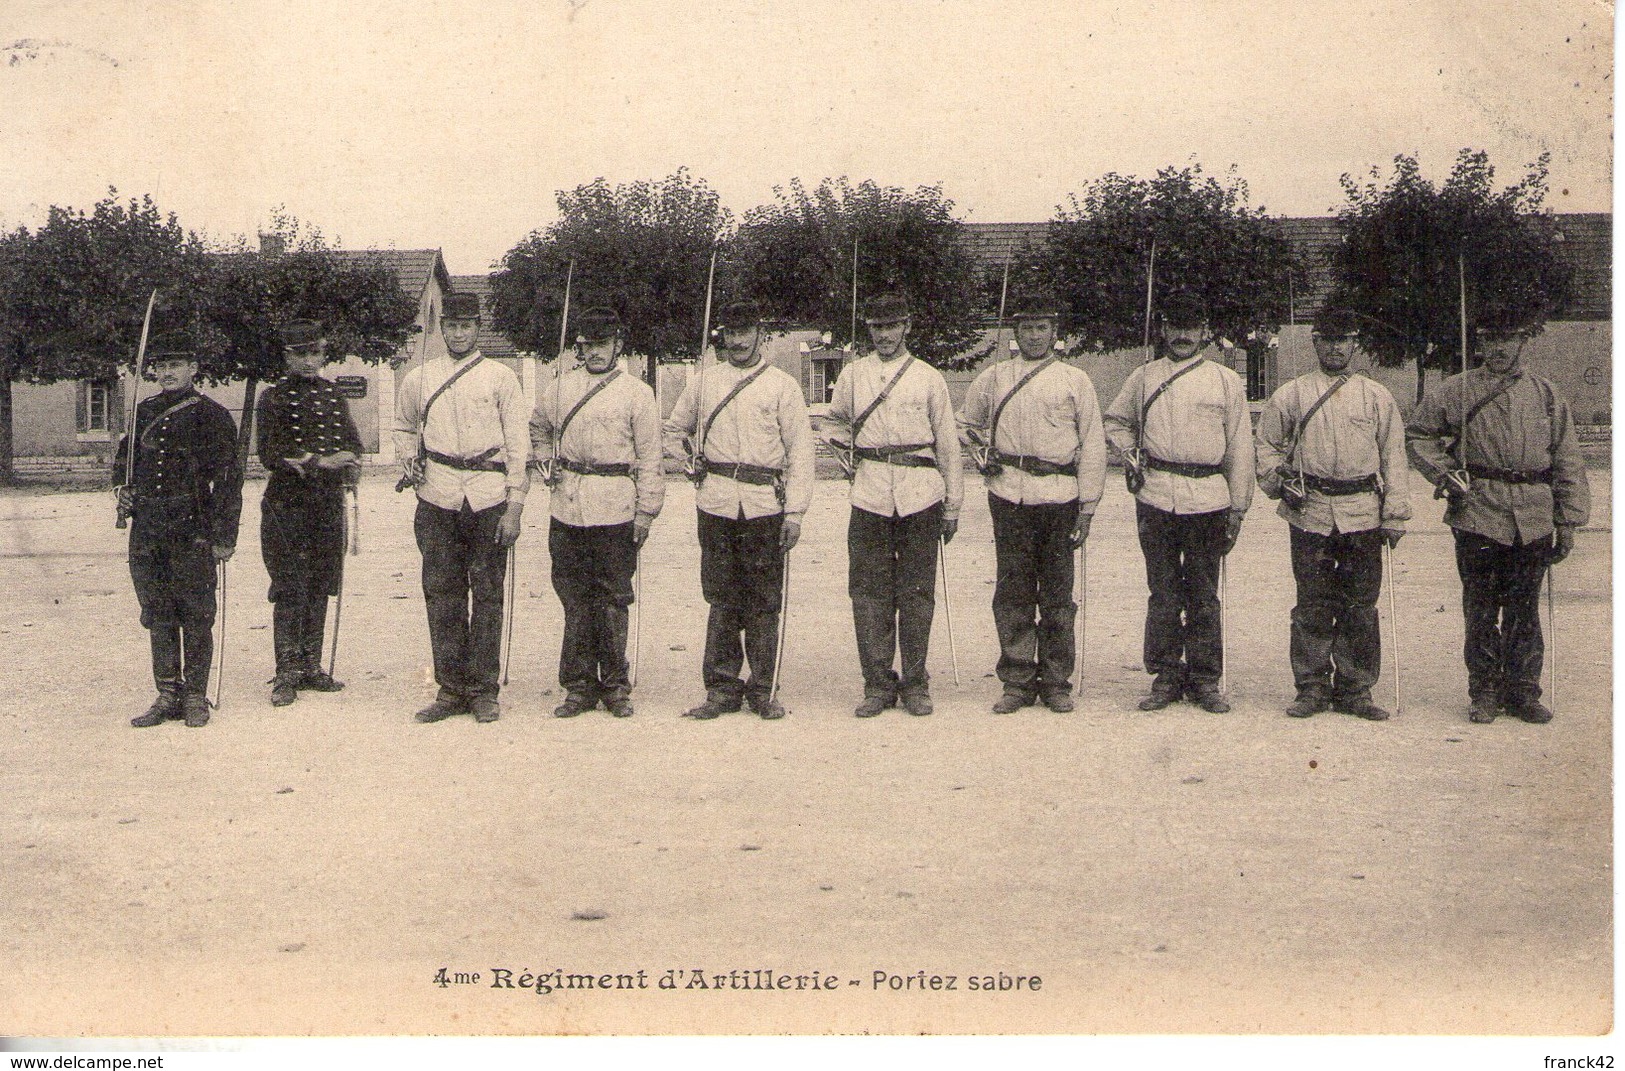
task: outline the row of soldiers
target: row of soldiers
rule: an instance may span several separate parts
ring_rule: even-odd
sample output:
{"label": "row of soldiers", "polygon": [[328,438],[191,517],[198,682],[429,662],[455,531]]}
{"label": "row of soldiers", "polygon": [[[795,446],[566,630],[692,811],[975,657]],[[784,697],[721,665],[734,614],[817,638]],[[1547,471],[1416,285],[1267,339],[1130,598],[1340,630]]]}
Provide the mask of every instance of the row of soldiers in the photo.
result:
{"label": "row of soldiers", "polygon": [[[829,442],[851,478],[847,576],[864,691],[856,716],[933,712],[927,661],[939,558],[956,533],[963,494],[962,437],[985,478],[997,552],[998,714],[1040,703],[1058,713],[1075,709],[1077,574],[1105,483],[1108,441],[1124,463],[1150,590],[1144,637],[1148,711],[1187,699],[1210,712],[1224,712],[1221,574],[1257,487],[1282,504],[1298,597],[1291,619],[1292,717],[1334,709],[1374,721],[1389,717],[1371,698],[1382,665],[1377,606],[1384,553],[1399,543],[1410,515],[1408,460],[1446,497],[1463,589],[1470,720],[1551,720],[1541,698],[1540,582],[1587,520],[1590,493],[1567,404],[1546,380],[1521,369],[1526,330],[1477,333],[1483,366],[1445,380],[1405,425],[1389,391],[1349,369],[1359,333],[1354,315],[1331,307],[1316,317],[1312,340],[1320,368],[1277,389],[1252,429],[1242,379],[1217,358],[1201,301],[1176,289],[1159,306],[1160,356],[1135,369],[1104,413],[1086,372],[1057,358],[1060,309],[1040,295],[1015,310],[1016,356],[984,369],[955,414],[943,375],[908,352],[911,310],[901,294],[877,295],[864,310],[873,352],[844,368],[829,403]],[[695,483],[702,592],[710,609],[702,670],[706,698],[686,715],[704,721],[746,708],[768,720],[785,716],[776,690],[789,552],[797,544],[814,485],[814,434],[799,383],[764,359],[764,316],[748,301],[722,309],[718,360],[700,367],[663,423],[651,388],[622,369],[623,329],[613,309],[588,309],[575,320],[577,364],[549,382],[532,410],[511,370],[480,355],[478,296],[449,294],[440,326],[448,354],[410,370],[399,388],[394,444],[417,500],[415,523],[438,695],[415,719],[498,719],[505,586],[533,474],[549,489],[551,578],[565,613],[556,717],[573,717],[600,706],[619,718],[633,714],[627,644],[638,556],[664,501],[663,457],[677,452]],[[129,562],[152,647],[158,701],[132,724],[205,723],[217,563],[232,556],[241,501],[230,414],[195,391],[192,355],[160,346],[151,363],[163,390],[138,407],[132,482],[119,488],[121,509],[134,515]],[[259,454],[269,473],[260,533],[275,606],[273,704],[343,687],[319,666],[327,602],[342,582],[344,490],[356,473],[361,446],[345,402],[318,372],[327,352],[320,325],[301,320],[284,329],[288,373],[261,401]]]}

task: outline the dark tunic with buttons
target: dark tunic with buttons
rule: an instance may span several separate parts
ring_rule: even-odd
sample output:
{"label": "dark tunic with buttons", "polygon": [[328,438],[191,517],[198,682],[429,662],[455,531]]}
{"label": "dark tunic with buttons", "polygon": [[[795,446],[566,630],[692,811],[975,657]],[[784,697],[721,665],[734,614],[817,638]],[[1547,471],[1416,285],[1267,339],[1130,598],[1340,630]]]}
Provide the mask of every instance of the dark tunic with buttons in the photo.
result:
{"label": "dark tunic with buttons", "polygon": [[[236,423],[224,407],[191,388],[160,393],[138,403],[133,431],[136,443],[129,559],[144,626],[178,625],[207,630],[213,624],[216,570],[212,546],[235,547],[241,508],[241,479],[236,466]],[[128,437],[121,442],[114,463],[114,486],[124,485]]]}
{"label": "dark tunic with buttons", "polygon": [[310,465],[303,476],[288,466],[285,460],[310,454],[318,457],[346,450],[358,454],[363,448],[347,402],[332,382],[321,377],[286,375],[261,396],[258,411],[259,458],[269,474],[262,506],[261,548],[271,583],[268,597],[273,603],[288,595],[299,600],[338,594],[344,549],[344,492],[347,476],[343,470],[323,470]]}

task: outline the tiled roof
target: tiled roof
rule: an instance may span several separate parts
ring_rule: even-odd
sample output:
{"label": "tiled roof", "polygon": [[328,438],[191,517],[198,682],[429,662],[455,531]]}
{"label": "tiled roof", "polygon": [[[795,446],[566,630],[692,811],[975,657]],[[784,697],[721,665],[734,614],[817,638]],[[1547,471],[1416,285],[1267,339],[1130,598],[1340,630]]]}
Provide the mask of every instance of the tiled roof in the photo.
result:
{"label": "tiled roof", "polygon": [[420,300],[432,276],[439,277],[443,289],[450,288],[451,280],[439,249],[396,250],[392,249],[369,249],[365,250],[334,250],[333,254],[342,260],[379,265],[393,272],[401,289],[415,300]]}
{"label": "tiled roof", "polygon": [[[1575,268],[1576,299],[1560,316],[1566,320],[1606,320],[1611,318],[1611,215],[1604,213],[1574,213],[1554,215],[1560,236],[1559,255]],[[1312,284],[1307,293],[1295,296],[1294,308],[1300,321],[1314,316],[1330,287],[1331,273],[1328,253],[1341,240],[1337,222],[1333,217],[1282,217],[1275,220],[1303,258]],[[1024,245],[1040,246],[1049,228],[1048,222],[1030,223],[965,223],[967,247],[983,267],[1000,266]]]}
{"label": "tiled roof", "polygon": [[479,349],[485,356],[497,358],[515,358],[521,353],[508,337],[495,330],[493,323],[493,295],[489,275],[459,275],[451,277],[451,290],[478,294],[480,300],[481,322],[478,343]]}
{"label": "tiled roof", "polygon": [[1031,223],[966,223],[968,243],[973,256],[984,266],[1002,265],[1026,246],[1042,247],[1049,229],[1049,222]]}
{"label": "tiled roof", "polygon": [[1557,229],[1563,240],[1561,246],[1564,258],[1575,267],[1576,299],[1563,315],[1563,319],[1584,320],[1610,320],[1611,316],[1612,262],[1612,219],[1609,213],[1556,214]]}

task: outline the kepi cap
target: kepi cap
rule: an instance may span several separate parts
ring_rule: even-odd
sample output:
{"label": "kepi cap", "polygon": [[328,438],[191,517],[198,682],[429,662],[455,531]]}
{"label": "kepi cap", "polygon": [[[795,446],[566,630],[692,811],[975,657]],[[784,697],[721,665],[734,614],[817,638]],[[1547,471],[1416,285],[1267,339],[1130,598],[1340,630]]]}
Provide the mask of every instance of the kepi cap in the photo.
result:
{"label": "kepi cap", "polygon": [[172,331],[150,337],[144,359],[150,364],[167,359],[192,361],[196,359],[196,352],[185,332]]}
{"label": "kepi cap", "polygon": [[762,311],[757,302],[747,299],[729,302],[721,308],[718,318],[718,325],[725,329],[746,329],[758,325],[763,319]]}
{"label": "kepi cap", "polygon": [[872,297],[866,304],[864,310],[864,319],[867,325],[879,326],[901,322],[910,319],[911,313],[907,299],[901,293],[889,292]]}
{"label": "kepi cap", "polygon": [[1351,337],[1359,334],[1359,316],[1350,309],[1328,306],[1321,309],[1314,318],[1312,329],[1314,335],[1331,339]]}
{"label": "kepi cap", "polygon": [[323,326],[319,321],[304,319],[287,321],[278,327],[284,348],[301,348],[317,344],[325,338]]}
{"label": "kepi cap", "polygon": [[1157,304],[1157,312],[1162,323],[1185,326],[1208,322],[1208,311],[1205,303],[1198,292],[1181,287],[1172,289],[1165,293]]}
{"label": "kepi cap", "polygon": [[617,312],[611,308],[600,306],[587,309],[579,315],[576,324],[576,336],[579,341],[595,342],[617,337],[621,334],[622,324]]}
{"label": "kepi cap", "polygon": [[1061,314],[1059,303],[1052,294],[1040,292],[1027,294],[1019,298],[1013,303],[1010,318],[1017,321],[1031,319],[1059,319]]}
{"label": "kepi cap", "polygon": [[447,319],[480,320],[480,302],[478,294],[466,292],[450,292],[445,296],[443,308],[443,317]]}

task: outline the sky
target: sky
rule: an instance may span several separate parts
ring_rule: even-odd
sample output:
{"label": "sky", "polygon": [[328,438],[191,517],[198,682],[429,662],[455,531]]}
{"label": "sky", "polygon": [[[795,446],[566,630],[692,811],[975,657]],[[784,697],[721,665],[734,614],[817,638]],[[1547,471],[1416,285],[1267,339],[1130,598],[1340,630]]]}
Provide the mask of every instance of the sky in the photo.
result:
{"label": "sky", "polygon": [[1276,215],[1326,215],[1342,203],[1339,175],[1388,167],[1396,153],[1419,154],[1425,173],[1442,179],[1462,146],[1487,149],[1507,185],[1542,151],[1551,153],[1551,207],[1558,211],[1609,211],[1611,201],[1613,11],[1596,0],[1442,0],[1418,3],[1003,0],[999,2],[510,0],[332,3],[328,0],[114,3],[7,0],[0,13],[0,226],[37,225],[52,204],[88,207],[113,185],[124,195],[150,194],[185,225],[217,240],[256,233],[278,204],[346,247],[441,248],[454,274],[483,273],[524,236],[556,219],[555,193],[603,176],[613,182],[662,177],[683,166],[709,183],[738,218],[788,182],[844,175],[910,188],[937,183],[971,222],[1048,220],[1067,196],[1106,172],[1142,175],[1194,160],[1213,173],[1235,167],[1257,205]]}

